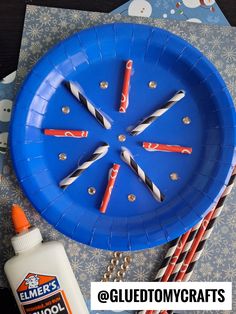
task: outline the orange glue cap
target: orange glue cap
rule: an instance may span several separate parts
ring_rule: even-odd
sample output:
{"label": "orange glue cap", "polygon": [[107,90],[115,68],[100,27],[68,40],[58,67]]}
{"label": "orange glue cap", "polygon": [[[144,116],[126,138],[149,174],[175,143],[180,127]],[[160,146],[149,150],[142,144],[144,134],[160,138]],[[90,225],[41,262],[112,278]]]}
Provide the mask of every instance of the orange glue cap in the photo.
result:
{"label": "orange glue cap", "polygon": [[24,231],[27,231],[30,227],[31,226],[23,210],[19,205],[15,204],[13,204],[12,207],[12,219],[14,227],[16,233],[20,233]]}

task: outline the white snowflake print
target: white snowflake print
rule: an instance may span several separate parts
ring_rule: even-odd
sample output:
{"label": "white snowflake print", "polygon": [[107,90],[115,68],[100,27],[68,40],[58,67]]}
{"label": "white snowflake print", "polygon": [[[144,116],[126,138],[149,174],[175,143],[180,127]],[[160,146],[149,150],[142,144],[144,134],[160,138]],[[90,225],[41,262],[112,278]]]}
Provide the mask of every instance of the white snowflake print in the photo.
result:
{"label": "white snowflake print", "polygon": [[24,50],[23,52],[22,50],[21,56],[22,57],[20,57],[22,61],[26,61],[29,57],[29,55],[28,51]]}
{"label": "white snowflake print", "polygon": [[71,242],[73,243],[69,243],[68,248],[68,250],[71,256],[78,256],[79,253],[81,249],[77,243],[75,242]]}
{"label": "white snowflake print", "polygon": [[40,43],[36,41],[37,42],[32,43],[31,48],[30,48],[32,53],[35,54],[37,54],[41,51],[42,47]]}
{"label": "white snowflake print", "polygon": [[235,62],[236,60],[236,48],[234,47],[224,47],[222,51],[222,55],[228,63],[229,62]]}
{"label": "white snowflake print", "polygon": [[36,15],[36,14],[38,10],[37,6],[31,5],[27,7],[27,13],[29,13],[31,15]]}
{"label": "white snowflake print", "polygon": [[80,272],[79,275],[79,280],[83,282],[86,282],[88,279],[88,277],[86,273],[84,272]]}
{"label": "white snowflake print", "polygon": [[236,92],[236,79],[232,78],[234,79],[231,79],[228,83],[228,88],[232,96],[234,96]]}
{"label": "white snowflake print", "polygon": [[[27,37],[23,37],[21,43],[22,47],[27,46],[29,42],[29,41]],[[23,49],[22,52],[24,51]]]}
{"label": "white snowflake print", "polygon": [[75,273],[77,273],[80,265],[80,262],[78,258],[76,257],[72,258],[71,257],[70,263],[71,261],[71,265]]}
{"label": "white snowflake print", "polygon": [[217,49],[221,47],[222,43],[222,39],[221,38],[216,36],[215,38],[214,36],[213,40],[212,38],[210,42],[211,44],[213,49]]}
{"label": "white snowflake print", "polygon": [[236,276],[236,269],[232,267],[230,266],[232,265],[228,265],[226,269],[223,269],[224,276],[224,280],[233,281],[235,280]]}
{"label": "white snowflake print", "polygon": [[97,265],[93,262],[88,262],[87,264],[86,262],[85,269],[86,273],[90,275],[94,276],[98,274],[98,269]]}
{"label": "white snowflake print", "polygon": [[27,34],[30,38],[35,39],[39,38],[42,32],[42,28],[38,25],[34,25],[36,26],[30,26],[27,30]]}
{"label": "white snowflake print", "polygon": [[92,253],[91,256],[91,260],[95,260],[97,262],[104,260],[106,257],[106,253],[104,251],[96,249],[95,249],[90,253]]}
{"label": "white snowflake print", "polygon": [[134,264],[138,267],[141,266],[145,266],[147,259],[143,254],[136,254],[133,258],[133,260],[132,260]]}
{"label": "white snowflake print", "polygon": [[69,12],[70,18],[72,22],[76,22],[79,21],[80,17],[81,18],[79,13],[75,11],[71,11],[70,14]]}
{"label": "white snowflake print", "polygon": [[214,51],[207,51],[206,55],[208,59],[210,59],[212,62],[216,56]]}
{"label": "white snowflake print", "polygon": [[40,15],[39,14],[38,20],[39,24],[44,25],[42,26],[50,25],[51,21],[51,17],[49,13],[46,12],[44,13]]}
{"label": "white snowflake print", "polygon": [[197,34],[192,33],[188,38],[189,41],[194,44],[196,41],[197,43],[198,38]]}
{"label": "white snowflake print", "polygon": [[140,267],[136,269],[133,272],[133,281],[148,281],[149,279],[149,275],[150,275],[148,270],[147,269],[143,267]]}
{"label": "white snowflake print", "polygon": [[231,64],[232,63],[228,64],[227,64],[224,70],[224,72],[226,75],[227,76],[231,77],[236,76],[236,74],[235,67],[233,63]]}
{"label": "white snowflake print", "polygon": [[223,62],[220,60],[215,60],[214,65],[215,63],[216,68],[219,70],[221,70],[224,66]]}

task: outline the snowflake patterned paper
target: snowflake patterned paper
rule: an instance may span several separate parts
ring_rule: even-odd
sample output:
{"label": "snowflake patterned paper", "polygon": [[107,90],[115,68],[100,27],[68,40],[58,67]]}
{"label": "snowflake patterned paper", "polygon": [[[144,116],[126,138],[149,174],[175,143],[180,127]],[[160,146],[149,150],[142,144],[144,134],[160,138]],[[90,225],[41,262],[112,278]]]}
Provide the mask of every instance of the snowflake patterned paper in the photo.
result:
{"label": "snowflake patterned paper", "polygon": [[[143,23],[164,28],[184,38],[203,52],[218,68],[231,91],[234,101],[236,100],[236,74],[235,70],[236,58],[236,29],[228,27],[210,26],[199,24],[162,20],[145,19],[137,17],[127,17],[116,15],[51,8],[28,6],[27,8],[19,62],[19,70],[17,76],[17,87],[21,84],[25,76],[38,59],[51,47],[59,41],[80,30],[95,25],[119,21],[139,23]],[[3,178],[0,187],[0,206],[2,210],[0,217],[0,223],[2,234],[0,241],[1,252],[0,263],[1,270],[0,275],[0,286],[7,285],[3,270],[3,263],[13,255],[10,240],[13,232],[9,215],[12,201],[20,204],[25,210],[32,224],[38,226],[42,232],[45,241],[58,240],[64,245],[76,276],[85,297],[89,299],[90,281],[100,281],[112,256],[111,252],[96,249],[77,243],[61,234],[43,220],[40,216],[32,207],[24,196],[15,178],[9,158],[3,168]],[[236,226],[235,222],[236,216],[235,202],[236,198],[235,188],[227,201],[223,212],[218,221],[210,240],[207,244],[204,252],[195,269],[192,280],[197,281],[235,281],[236,275],[235,271],[236,265],[235,251],[236,247]],[[145,281],[152,280],[156,271],[164,257],[168,245],[158,247],[130,254],[133,260],[127,273],[126,281]],[[236,312],[236,290],[234,289],[233,307]],[[205,311],[200,312],[192,311],[190,313],[204,313]],[[217,312],[207,311],[208,314]]]}
{"label": "snowflake patterned paper", "polygon": [[7,148],[8,132],[8,128],[11,115],[12,105],[14,96],[14,92],[13,91],[16,72],[13,72],[0,81],[0,181],[1,183],[3,164]]}

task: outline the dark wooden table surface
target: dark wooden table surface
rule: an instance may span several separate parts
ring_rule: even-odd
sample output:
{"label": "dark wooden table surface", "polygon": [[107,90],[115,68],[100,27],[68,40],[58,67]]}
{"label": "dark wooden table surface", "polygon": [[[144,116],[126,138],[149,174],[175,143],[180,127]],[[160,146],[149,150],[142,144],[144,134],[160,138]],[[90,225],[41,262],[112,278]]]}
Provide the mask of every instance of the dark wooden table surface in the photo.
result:
{"label": "dark wooden table surface", "polygon": [[[2,78],[16,69],[23,25],[26,4],[42,5],[46,6],[63,7],[74,9],[103,12],[110,12],[127,1],[125,0],[74,0],[0,0],[0,78]],[[236,26],[236,0],[217,0],[217,2],[232,26]],[[169,0],[162,0],[167,1]]]}

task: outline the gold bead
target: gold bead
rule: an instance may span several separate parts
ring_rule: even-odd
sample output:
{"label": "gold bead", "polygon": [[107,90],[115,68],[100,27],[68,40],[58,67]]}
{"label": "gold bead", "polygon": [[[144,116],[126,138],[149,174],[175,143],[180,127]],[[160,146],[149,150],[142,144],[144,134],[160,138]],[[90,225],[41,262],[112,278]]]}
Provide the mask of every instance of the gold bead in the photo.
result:
{"label": "gold bead", "polygon": [[129,267],[129,264],[125,263],[121,265],[121,269],[126,271]]}
{"label": "gold bead", "polygon": [[111,274],[112,273],[108,272],[103,275],[104,279],[110,279],[111,278]]}
{"label": "gold bead", "polygon": [[64,114],[69,114],[70,112],[70,107],[68,106],[63,106],[62,109],[61,109]]}
{"label": "gold bead", "polygon": [[176,181],[180,178],[179,177],[177,173],[174,172],[170,174],[170,176],[171,180]]}
{"label": "gold bead", "polygon": [[109,272],[113,272],[115,268],[114,265],[109,265],[107,268],[107,269]]}
{"label": "gold bead", "polygon": [[100,84],[99,84],[101,89],[107,89],[109,84],[108,83],[107,81],[101,81]]}
{"label": "gold bead", "polygon": [[67,159],[67,155],[64,153],[60,153],[58,156],[59,160],[66,160]]}
{"label": "gold bead", "polygon": [[114,252],[114,254],[113,254],[115,258],[121,258],[122,257],[122,253],[120,252]]}
{"label": "gold bead", "polygon": [[155,81],[150,81],[148,84],[149,88],[154,89],[157,87],[157,82]]}
{"label": "gold bead", "polygon": [[120,134],[118,137],[118,139],[121,143],[122,142],[126,141],[126,136],[124,134]]}
{"label": "gold bead", "polygon": [[119,270],[117,273],[117,276],[120,277],[124,277],[125,276],[125,272],[123,270]]}
{"label": "gold bead", "polygon": [[130,194],[128,195],[128,199],[130,202],[134,202],[136,200],[136,196],[134,194]]}
{"label": "gold bead", "polygon": [[90,195],[94,195],[96,193],[96,189],[94,187],[90,187],[88,188],[88,192]]}
{"label": "gold bead", "polygon": [[111,258],[111,264],[116,266],[117,265],[119,264],[119,260],[113,258],[112,260]]}
{"label": "gold bead", "polygon": [[129,264],[130,262],[131,264],[132,258],[130,256],[126,256],[124,259],[125,262]]}
{"label": "gold bead", "polygon": [[186,116],[187,117],[183,117],[182,122],[187,125],[191,123],[191,121],[190,117]]}

